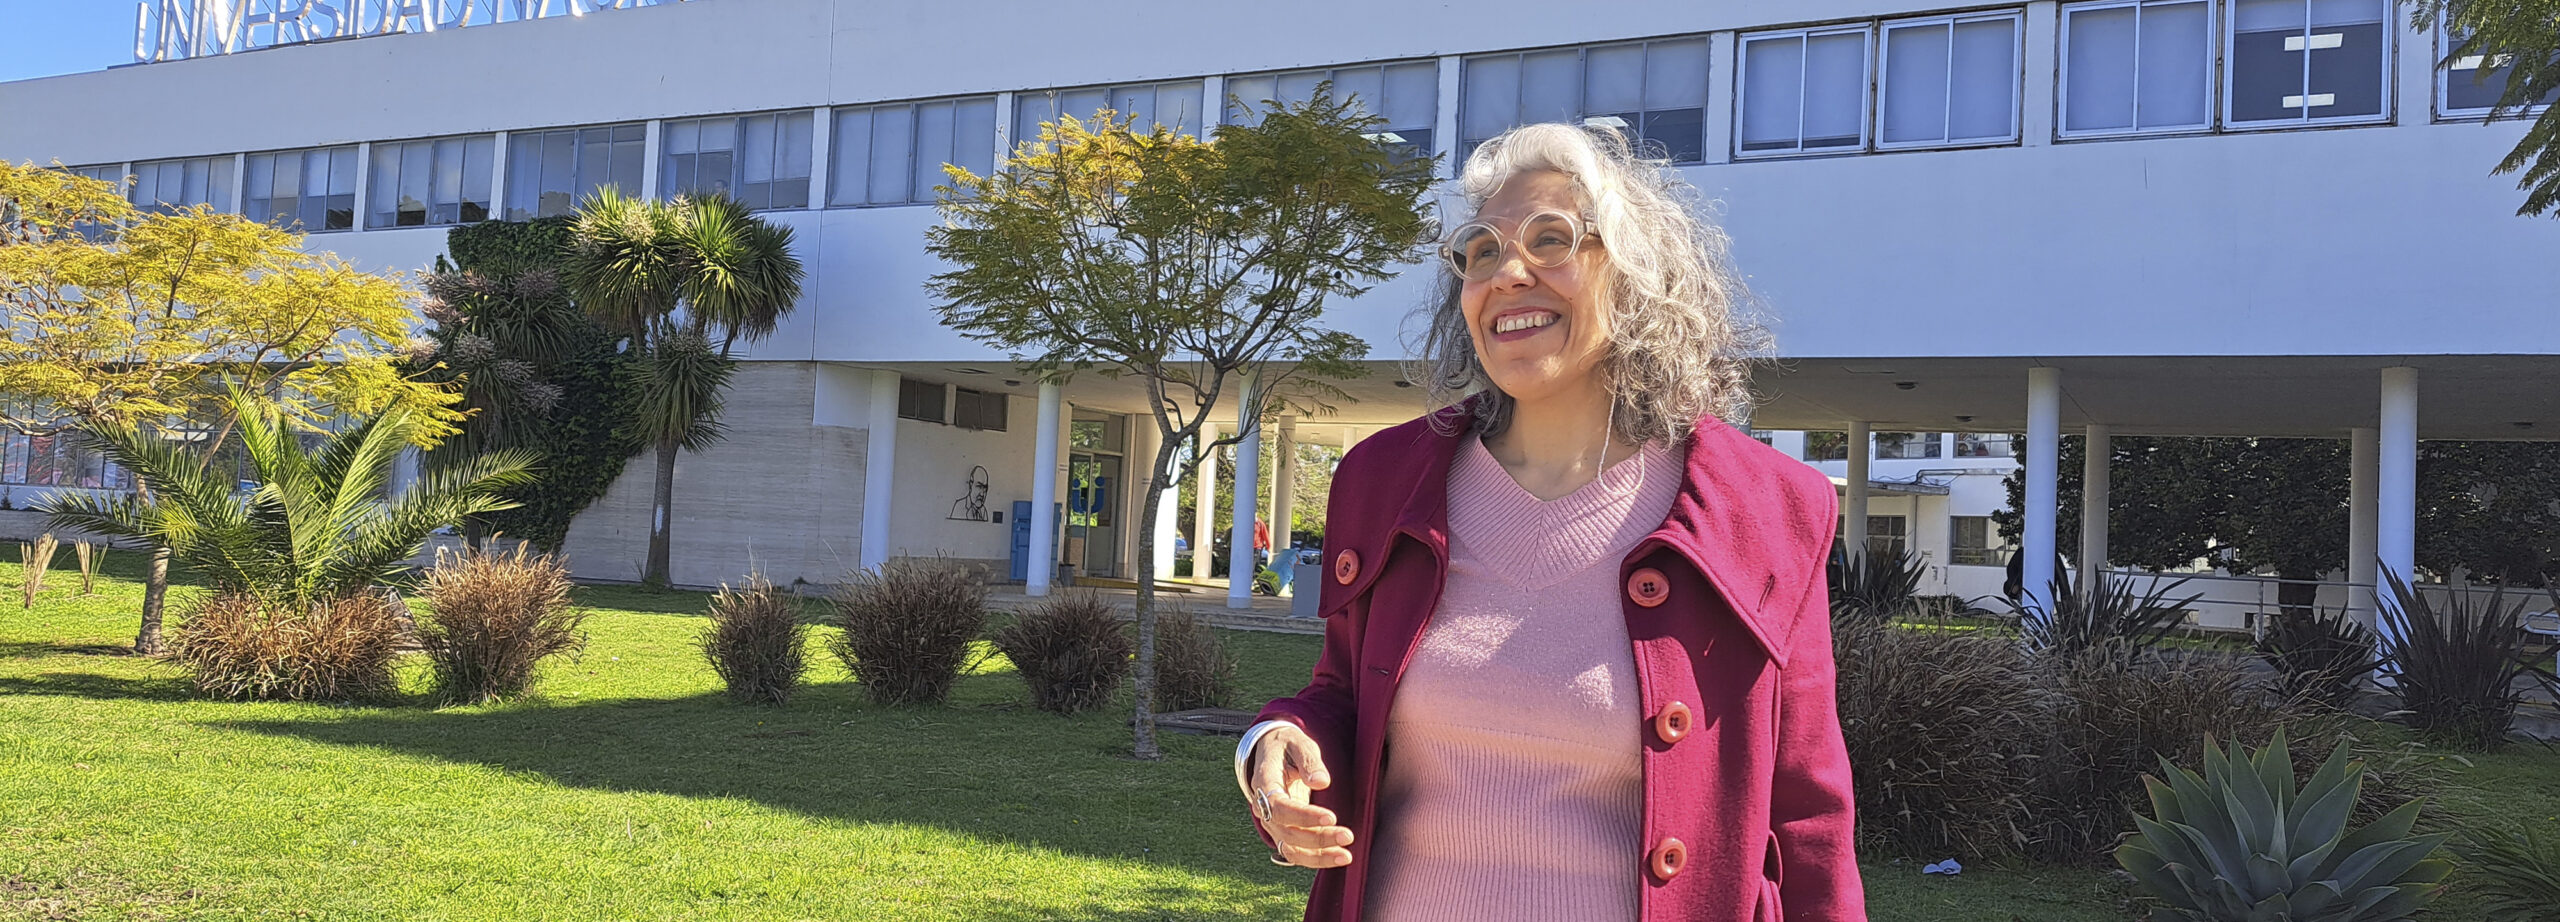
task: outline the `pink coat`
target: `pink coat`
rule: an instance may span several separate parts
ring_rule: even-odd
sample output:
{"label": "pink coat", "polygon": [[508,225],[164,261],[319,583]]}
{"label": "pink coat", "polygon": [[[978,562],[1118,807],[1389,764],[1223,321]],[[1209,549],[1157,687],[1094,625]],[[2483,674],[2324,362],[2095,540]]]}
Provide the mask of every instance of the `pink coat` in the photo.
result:
{"label": "pink coat", "polygon": [[[1627,586],[1622,611],[1633,646],[1644,727],[1643,867],[1628,868],[1646,922],[1864,921],[1867,916],[1854,846],[1850,768],[1838,724],[1824,563],[1836,528],[1836,498],[1827,477],[1712,418],[1702,421],[1687,453],[1685,482],[1665,521],[1620,563]],[[1446,480],[1459,440],[1416,420],[1362,441],[1342,462],[1332,483],[1320,604],[1327,632],[1311,682],[1295,696],[1271,701],[1260,717],[1295,722],[1320,744],[1333,784],[1313,797],[1354,833],[1349,867],[1318,871],[1305,917],[1312,922],[1357,922],[1361,915],[1389,707],[1425,622],[1436,606],[1447,566]]]}

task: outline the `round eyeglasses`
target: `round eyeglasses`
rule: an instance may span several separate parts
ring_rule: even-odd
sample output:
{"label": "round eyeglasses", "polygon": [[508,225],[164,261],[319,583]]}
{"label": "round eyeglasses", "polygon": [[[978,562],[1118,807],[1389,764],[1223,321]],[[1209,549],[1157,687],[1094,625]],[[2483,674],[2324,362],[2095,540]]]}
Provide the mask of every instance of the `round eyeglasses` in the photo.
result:
{"label": "round eyeglasses", "polygon": [[1506,238],[1497,227],[1486,221],[1473,221],[1457,228],[1441,245],[1441,256],[1452,271],[1466,282],[1481,282],[1490,279],[1500,264],[1506,242],[1517,247],[1528,264],[1543,268],[1559,267],[1576,253],[1585,237],[1597,237],[1576,216],[1558,211],[1541,211],[1520,222],[1515,233]]}

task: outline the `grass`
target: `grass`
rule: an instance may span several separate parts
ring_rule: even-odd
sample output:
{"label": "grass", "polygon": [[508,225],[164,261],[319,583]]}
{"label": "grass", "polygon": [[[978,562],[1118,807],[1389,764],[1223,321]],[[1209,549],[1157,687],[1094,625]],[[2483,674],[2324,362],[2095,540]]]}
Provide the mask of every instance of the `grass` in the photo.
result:
{"label": "grass", "polygon": [[[878,708],[861,699],[832,656],[811,650],[813,685],[782,710],[729,703],[694,649],[706,596],[615,587],[583,587],[591,643],[581,659],[547,664],[530,699],[482,706],[430,708],[423,663],[404,666],[405,700],[388,706],[197,701],[168,666],[120,653],[134,631],[138,560],[118,554],[97,596],[75,598],[77,580],[56,580],[35,609],[0,608],[0,919],[1231,919],[1296,919],[1310,872],[1267,864],[1235,801],[1228,739],[1167,734],[1162,764],[1128,759],[1127,704],[1071,719],[1035,711],[1007,663],[991,657],[958,683],[949,708]],[[1958,878],[1921,877],[1914,861],[1867,865],[1871,912],[1877,919],[2126,922],[2122,892],[2098,871],[1977,868]],[[2560,815],[2560,772],[2548,752],[2474,757],[2484,792],[2471,805]],[[1252,701],[1295,690],[1315,656],[1315,637],[1235,633],[1225,639],[1242,661],[1240,685]],[[0,565],[0,598],[14,599],[16,567]]]}

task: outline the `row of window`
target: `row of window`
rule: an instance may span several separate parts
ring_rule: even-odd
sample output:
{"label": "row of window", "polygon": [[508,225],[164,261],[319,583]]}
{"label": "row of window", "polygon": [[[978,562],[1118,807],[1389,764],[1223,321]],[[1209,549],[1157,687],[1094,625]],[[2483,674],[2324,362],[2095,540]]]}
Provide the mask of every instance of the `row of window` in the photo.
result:
{"label": "row of window", "polygon": [[13,431],[0,436],[0,485],[56,486],[129,491],[133,486],[131,474],[69,435],[32,435]]}
{"label": "row of window", "polygon": [[960,428],[1000,432],[1006,430],[1008,422],[1007,394],[946,385],[941,383],[901,378],[898,413],[901,418],[952,425]]}
{"label": "row of window", "polygon": [[[1879,432],[1872,433],[1874,459],[1894,460],[1935,459],[1943,457],[1968,458],[2012,458],[2012,435],[1993,433],[1954,433],[1950,441],[1947,432]],[[1802,456],[1805,461],[1845,460],[1848,456],[1848,440],[1846,432],[1817,430],[1804,432]],[[1754,436],[1765,444],[1772,441],[1769,433],[1755,431]]]}
{"label": "row of window", "polygon": [[[2057,136],[2068,139],[2387,121],[2391,0],[2090,0],[2061,6]],[[2025,17],[2009,10],[1745,33],[1738,38],[1734,156],[1744,158],[2012,143],[2020,139]],[[1457,156],[1515,125],[1556,120],[1616,126],[1676,163],[1703,162],[1711,71],[1708,38],[1695,36],[1466,56],[1461,63]],[[947,162],[984,175],[998,151],[995,96],[841,107],[832,111],[827,207],[929,203]],[[794,111],[665,121],[657,194],[724,191],[756,209],[807,209],[816,156],[813,113]],[[467,223],[499,214],[492,168],[498,153],[494,134],[373,145],[365,228]],[[510,133],[502,215],[515,220],[569,213],[580,199],[607,185],[639,194],[647,145],[644,123]],[[1302,103],[1324,80],[1386,121],[1378,137],[1419,157],[1432,151],[1439,104],[1438,62],[1426,60],[1227,77],[1224,123],[1252,123],[1267,104]],[[319,232],[357,227],[356,146],[249,155],[240,200],[250,216]],[[1204,80],[1017,93],[1011,115],[1012,139],[1034,140],[1042,122],[1112,107],[1145,128],[1202,131]],[[134,164],[130,199],[142,207],[230,206],[233,158],[208,157]],[[2455,117],[2485,113],[2503,92],[2506,67],[2475,56],[2451,63],[2438,82],[2438,112]],[[116,167],[84,167],[80,173],[113,178]]]}
{"label": "row of window", "polygon": [[[1995,523],[1989,516],[1950,516],[1949,552],[1948,563],[1955,565],[1986,566],[2006,566],[2010,557],[2017,549],[2016,545],[2001,536]],[[1908,552],[1909,540],[1906,517],[1897,515],[1870,515],[1867,520],[1867,545],[1869,554],[1889,559],[1900,557]],[[1835,542],[1843,537],[1845,532],[1835,531]]]}

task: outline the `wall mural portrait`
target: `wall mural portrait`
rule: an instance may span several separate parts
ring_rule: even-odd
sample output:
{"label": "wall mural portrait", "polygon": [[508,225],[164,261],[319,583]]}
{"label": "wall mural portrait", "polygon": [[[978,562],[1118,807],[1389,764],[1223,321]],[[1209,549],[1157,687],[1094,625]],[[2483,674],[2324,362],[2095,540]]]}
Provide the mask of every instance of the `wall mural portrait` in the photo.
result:
{"label": "wall mural portrait", "polygon": [[990,519],[987,504],[989,485],[989,472],[983,465],[972,467],[966,481],[963,494],[952,503],[948,520],[986,521]]}

